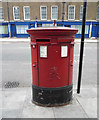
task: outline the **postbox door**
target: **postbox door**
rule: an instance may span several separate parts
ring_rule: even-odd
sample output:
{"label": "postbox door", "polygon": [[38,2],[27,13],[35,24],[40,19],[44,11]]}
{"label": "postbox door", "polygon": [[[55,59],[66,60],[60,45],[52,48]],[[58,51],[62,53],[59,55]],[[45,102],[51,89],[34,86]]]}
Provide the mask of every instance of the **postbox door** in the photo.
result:
{"label": "postbox door", "polygon": [[38,45],[38,58],[39,74],[39,86],[42,87],[63,87],[67,85],[68,85],[69,81],[68,80],[69,72],[68,74],[69,62],[69,51],[68,44],[58,44],[54,45]]}
{"label": "postbox door", "polygon": [[73,60],[74,48],[74,44],[70,44],[69,47],[70,45],[69,49],[70,47],[70,52],[69,59],[70,57],[69,64],[69,85],[72,84],[73,71]]}
{"label": "postbox door", "polygon": [[39,86],[37,85],[39,85],[39,81],[38,83],[39,80],[38,75],[38,56],[37,58],[38,54],[37,52],[38,46],[36,45],[31,45],[31,52],[32,66],[32,75],[33,85]]}

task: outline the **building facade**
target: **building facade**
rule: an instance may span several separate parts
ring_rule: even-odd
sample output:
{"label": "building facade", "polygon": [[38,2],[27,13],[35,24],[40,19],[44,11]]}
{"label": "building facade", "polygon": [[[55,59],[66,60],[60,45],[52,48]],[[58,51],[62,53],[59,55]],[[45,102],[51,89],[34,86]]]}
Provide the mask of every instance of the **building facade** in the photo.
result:
{"label": "building facade", "polygon": [[[79,30],[77,34],[76,33],[76,38],[80,38],[81,36],[82,25],[83,7],[83,3],[79,2],[66,2],[64,5],[64,12],[63,9],[63,3],[61,2],[20,2],[0,2],[0,37],[29,37],[29,36],[26,31],[27,29],[35,27],[48,27],[53,26],[53,21],[56,20],[55,25],[56,26],[63,26],[67,27],[76,28]],[[87,5],[86,23],[85,32],[85,37],[88,38],[93,37],[98,38],[99,36],[99,2],[88,2]],[[64,23],[62,20],[63,16],[64,18]],[[64,13],[64,17],[63,15]]]}

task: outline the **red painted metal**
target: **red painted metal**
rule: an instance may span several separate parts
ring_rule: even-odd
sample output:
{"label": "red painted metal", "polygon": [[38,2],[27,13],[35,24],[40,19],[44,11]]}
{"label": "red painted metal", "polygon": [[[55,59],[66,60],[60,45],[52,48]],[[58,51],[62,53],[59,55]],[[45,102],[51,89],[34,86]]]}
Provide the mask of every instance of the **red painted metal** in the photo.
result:
{"label": "red painted metal", "polygon": [[[74,42],[74,36],[78,31],[79,30],[63,27],[52,27],[48,28],[34,28],[26,31],[30,34],[31,38],[31,48],[32,66],[32,71],[33,85],[41,87],[52,88],[58,87],[62,87],[73,84],[72,83],[72,79],[73,65],[73,60]],[[47,56],[46,58],[40,57],[40,46],[47,46]],[[67,46],[68,50],[67,57],[61,57],[61,46]]]}

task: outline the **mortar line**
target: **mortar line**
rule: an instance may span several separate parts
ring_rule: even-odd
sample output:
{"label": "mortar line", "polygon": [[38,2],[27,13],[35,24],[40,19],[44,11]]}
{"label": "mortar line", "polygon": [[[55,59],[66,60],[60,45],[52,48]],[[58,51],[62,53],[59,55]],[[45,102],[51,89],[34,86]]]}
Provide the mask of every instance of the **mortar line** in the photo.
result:
{"label": "mortar line", "polygon": [[54,116],[54,119],[56,120],[54,110],[53,106],[52,108]]}
{"label": "mortar line", "polygon": [[77,101],[80,105],[82,109],[88,118],[89,118],[89,117],[84,109],[77,98],[75,97]]}
{"label": "mortar line", "polygon": [[[28,90],[27,89],[25,99],[23,105],[22,106],[22,110],[20,114],[20,117],[22,117],[22,115],[24,107],[26,100],[28,94]],[[29,86],[28,88],[30,88]]]}

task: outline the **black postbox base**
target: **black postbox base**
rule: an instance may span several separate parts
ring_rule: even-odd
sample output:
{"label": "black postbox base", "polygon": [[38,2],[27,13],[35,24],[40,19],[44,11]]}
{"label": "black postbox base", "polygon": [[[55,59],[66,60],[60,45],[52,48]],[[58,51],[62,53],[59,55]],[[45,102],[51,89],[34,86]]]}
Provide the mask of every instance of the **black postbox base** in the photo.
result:
{"label": "black postbox base", "polygon": [[68,104],[71,100],[72,98],[72,85],[67,86],[63,87],[55,88],[47,88],[39,87],[32,85],[32,102],[38,105],[45,106],[56,106]]}

